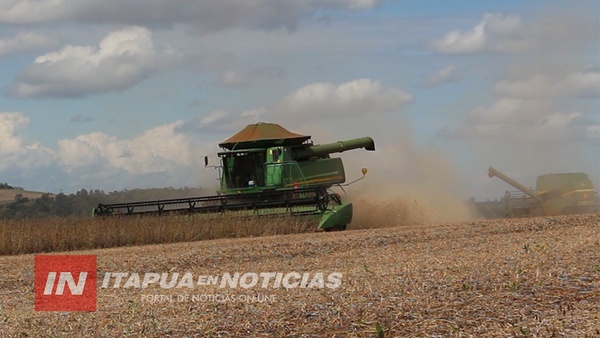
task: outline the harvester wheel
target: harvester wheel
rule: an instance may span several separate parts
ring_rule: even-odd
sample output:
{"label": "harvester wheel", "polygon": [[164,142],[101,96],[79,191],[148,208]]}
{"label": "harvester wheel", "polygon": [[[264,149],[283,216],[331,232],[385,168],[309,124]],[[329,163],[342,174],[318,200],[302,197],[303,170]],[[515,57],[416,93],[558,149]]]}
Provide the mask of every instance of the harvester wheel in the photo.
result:
{"label": "harvester wheel", "polygon": [[324,230],[327,232],[337,231],[341,231],[346,230],[347,225],[345,224],[341,224],[343,225],[338,225],[334,227],[326,229]]}

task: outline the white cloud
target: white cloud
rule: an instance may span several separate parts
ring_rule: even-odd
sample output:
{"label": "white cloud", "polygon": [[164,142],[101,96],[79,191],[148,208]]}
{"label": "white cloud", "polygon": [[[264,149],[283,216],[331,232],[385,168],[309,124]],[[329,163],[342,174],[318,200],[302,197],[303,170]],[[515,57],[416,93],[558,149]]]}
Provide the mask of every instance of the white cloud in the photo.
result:
{"label": "white cloud", "polygon": [[423,86],[428,88],[447,83],[455,82],[459,80],[463,77],[463,74],[457,70],[455,66],[448,66],[443,68],[436,73],[431,75],[423,81]]}
{"label": "white cloud", "polygon": [[487,38],[485,30],[485,26],[488,16],[483,21],[467,32],[463,32],[456,30],[449,33],[443,39],[434,41],[431,46],[433,50],[445,54],[464,54],[478,52],[483,50],[485,46]]}
{"label": "white cloud", "polygon": [[259,119],[261,115],[263,115],[268,112],[267,111],[266,108],[263,107],[261,108],[249,110],[242,112],[240,116],[246,118],[250,117],[251,118],[255,119]]}
{"label": "white cloud", "polygon": [[225,118],[228,114],[226,111],[220,110],[215,110],[208,115],[200,119],[200,124],[205,125],[212,123],[221,119]]}
{"label": "white cloud", "polygon": [[589,131],[598,123],[585,118],[581,112],[566,112],[556,111],[552,102],[545,100],[537,100],[514,98],[502,98],[495,101],[491,107],[480,107],[471,112],[461,126],[448,132],[451,135],[475,141],[485,139],[496,139],[500,146],[512,145],[516,142],[531,142],[546,141],[569,142],[585,140],[591,140]]}
{"label": "white cloud", "polygon": [[21,138],[17,136],[16,131],[25,125],[29,122],[29,118],[18,112],[0,112],[0,153],[5,154],[12,154],[18,152],[22,146],[22,142]]}
{"label": "white cloud", "polygon": [[555,90],[559,93],[570,96],[581,97],[600,97],[600,72],[597,71],[593,72],[575,72],[567,74],[565,78],[560,81],[556,86]]}
{"label": "white cloud", "polygon": [[486,14],[484,18],[484,22],[486,30],[491,34],[507,36],[517,35],[522,28],[521,17],[517,15],[507,14],[509,15],[493,14]]}
{"label": "white cloud", "polygon": [[544,116],[550,107],[549,103],[544,105],[534,101],[514,98],[503,98],[495,101],[491,107],[481,107],[477,108],[468,116],[471,122],[478,124],[522,124],[530,121],[539,119]]}
{"label": "white cloud", "polygon": [[47,0],[31,1],[5,0],[0,3],[0,23],[23,24],[57,22],[82,22],[112,24],[132,24],[147,26],[171,26],[178,23],[186,23],[194,25],[203,32],[221,30],[229,27],[240,26],[270,29],[283,27],[293,30],[301,16],[313,14],[321,9],[337,9],[360,10],[374,8],[380,4],[381,0],[327,0],[305,1],[255,0],[242,1],[232,0],[208,1],[182,0],[159,0],[155,1],[135,0],[122,1],[118,0]]}
{"label": "white cloud", "polygon": [[193,161],[191,141],[175,130],[183,124],[182,120],[173,123],[153,128],[134,138],[122,140],[104,133],[96,132],[79,136],[73,139],[60,140],[57,153],[60,165],[70,172],[78,167],[95,166],[104,166],[111,169],[121,169],[128,173],[138,175],[165,172],[190,165]]}
{"label": "white cloud", "polygon": [[[226,70],[219,78],[214,81],[215,86],[227,88],[234,88],[247,87],[259,80],[268,81],[281,79],[285,76],[285,72],[280,67],[269,66],[271,67],[258,67],[249,71]],[[260,48],[264,51],[267,46],[261,45]]]}
{"label": "white cloud", "polygon": [[264,106],[235,113],[220,111],[214,111],[205,117],[199,118],[185,124],[182,129],[186,131],[202,131],[235,132],[248,124],[264,121],[268,122],[275,121],[284,125],[298,125],[298,122],[306,122],[311,119],[317,118],[324,122],[335,118],[374,117],[381,114],[401,112],[413,99],[412,95],[400,89],[392,87],[387,88],[377,81],[369,79],[360,79],[338,84],[330,83],[315,83],[304,86],[290,93],[280,100]]}
{"label": "white cloud", "polygon": [[520,17],[516,15],[492,14],[488,13],[484,15],[483,20],[468,31],[455,30],[447,33],[443,39],[438,39],[432,42],[430,46],[434,51],[443,54],[469,54],[483,52],[521,52],[534,47],[535,42],[532,37],[526,35],[527,29],[523,27]]}
{"label": "white cloud", "polygon": [[[584,45],[597,40],[597,34],[598,26],[597,17],[583,15],[577,12],[581,8],[573,7],[568,9],[561,10],[559,14],[549,14],[530,17],[530,21],[526,21],[518,14],[486,13],[481,21],[471,28],[466,30],[454,30],[448,33],[442,38],[434,40],[429,46],[432,50],[441,54],[507,53],[524,53],[532,51],[547,53],[556,57],[575,49],[579,49]],[[543,54],[537,55],[544,59]]]}
{"label": "white cloud", "polygon": [[577,71],[564,74],[560,72],[556,74],[542,73],[534,74],[530,77],[523,79],[501,81],[496,86],[495,90],[499,95],[528,99],[546,99],[558,97],[600,97],[600,72],[586,71],[588,72]]}
{"label": "white cloud", "polygon": [[161,62],[170,55],[156,53],[154,48],[150,31],[142,27],[128,27],[122,30],[111,32],[100,43],[98,47],[68,45],[59,51],[45,54],[35,59],[34,63],[21,73],[11,91],[16,97],[81,97],[87,95],[126,89],[133,86],[162,67]]}
{"label": "white cloud", "polygon": [[301,118],[318,116],[323,117],[344,117],[401,111],[403,107],[413,100],[412,95],[400,89],[394,88],[385,88],[380,82],[369,79],[360,79],[339,84],[327,83],[316,83],[305,86],[293,92],[286,97],[274,108],[272,112],[273,116],[290,115]]}
{"label": "white cloud", "polygon": [[251,79],[246,75],[232,70],[228,70],[218,79],[214,82],[217,86],[226,87],[246,87],[251,84]]}
{"label": "white cloud", "polygon": [[342,7],[346,5],[343,3],[347,3],[348,8],[353,9],[369,9],[377,6],[382,2],[379,0],[356,0],[346,1],[340,0],[342,1],[338,1]]}
{"label": "white cloud", "polygon": [[0,2],[0,22],[22,24],[31,23],[49,20],[58,20],[63,19],[76,14],[78,6],[73,2],[52,0],[30,1],[8,0]]}
{"label": "white cloud", "polygon": [[12,182],[26,178],[37,181],[40,186],[34,188],[55,190],[62,189],[77,190],[83,187],[113,188],[118,189],[135,187],[132,182],[152,186],[167,184],[183,186],[195,186],[214,182],[213,173],[203,175],[198,173],[198,168],[202,166],[201,161],[203,155],[212,154],[216,151],[216,144],[201,142],[178,131],[183,122],[179,121],[152,128],[135,137],[123,139],[101,132],[96,132],[80,135],[74,138],[60,140],[54,149],[46,147],[37,142],[26,139],[19,135],[21,130],[27,128],[30,118],[18,112],[0,112],[0,172],[5,181]]}
{"label": "white cloud", "polygon": [[[547,65],[543,58],[538,60],[541,65],[528,63],[509,69],[507,78],[498,82],[494,88],[497,98],[489,107],[479,107],[472,110],[460,127],[454,130],[454,134],[467,138],[494,138],[506,146],[518,140],[525,141],[551,141],[567,143],[578,142],[585,145],[594,142],[593,134],[588,132],[598,124],[598,111],[589,111],[583,102],[588,99],[600,97],[600,72],[591,69],[573,70],[570,63],[559,59]],[[569,107],[581,107],[583,111],[573,110]]]}
{"label": "white cloud", "polygon": [[[57,154],[61,165],[66,168],[67,172],[71,171],[73,167],[86,166],[93,164],[99,164],[102,156],[100,149],[99,149],[97,140],[102,138],[105,139],[109,136],[99,132],[77,137],[76,139],[68,140],[60,140],[58,143],[59,148]],[[101,142],[99,147],[103,148]]]}
{"label": "white cloud", "polygon": [[215,110],[204,116],[196,118],[190,121],[184,123],[176,128],[177,131],[184,132],[188,132],[217,133],[223,131],[231,131],[230,127],[232,120],[236,119],[231,113],[225,110],[219,110]]}
{"label": "white cloud", "polygon": [[562,128],[571,124],[577,118],[581,117],[581,113],[577,112],[573,112],[571,113],[552,113],[545,117],[541,121],[541,128],[546,129],[553,130]]}
{"label": "white cloud", "polygon": [[53,155],[50,149],[44,147],[37,143],[24,140],[19,134],[19,130],[27,126],[30,120],[28,117],[19,112],[0,112],[0,159],[0,172],[10,168],[18,168],[25,169],[44,166],[49,164],[52,160]]}
{"label": "white cloud", "polygon": [[535,74],[528,78],[521,80],[508,81],[507,79],[496,84],[495,91],[501,95],[519,98],[543,98],[552,95],[549,91],[550,89],[550,80],[546,74]]}
{"label": "white cloud", "polygon": [[14,54],[25,53],[53,47],[58,43],[57,39],[48,35],[29,31],[21,32],[12,37],[0,39],[0,58]]}

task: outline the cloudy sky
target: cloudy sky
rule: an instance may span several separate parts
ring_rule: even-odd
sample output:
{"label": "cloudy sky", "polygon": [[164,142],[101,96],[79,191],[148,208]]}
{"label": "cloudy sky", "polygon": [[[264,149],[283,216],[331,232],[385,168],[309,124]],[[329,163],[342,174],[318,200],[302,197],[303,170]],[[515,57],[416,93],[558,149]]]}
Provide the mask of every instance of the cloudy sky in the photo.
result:
{"label": "cloudy sky", "polygon": [[598,1],[507,1],[263,0],[159,0],[155,1],[131,0],[0,0],[0,181],[32,190],[70,193],[82,188],[112,190],[153,187],[213,186],[217,171],[203,168],[203,155],[216,162],[217,144],[250,123],[261,121],[278,123],[297,133],[312,135],[316,144],[370,135],[376,140],[377,152],[354,151],[344,155],[348,177],[359,177],[360,167],[369,167],[371,180],[359,183],[364,186],[383,180],[401,193],[403,185],[439,187],[463,197],[490,198],[502,196],[507,185],[487,178],[487,167],[492,166],[531,186],[538,174],[554,172],[587,172],[600,186],[600,10]]}

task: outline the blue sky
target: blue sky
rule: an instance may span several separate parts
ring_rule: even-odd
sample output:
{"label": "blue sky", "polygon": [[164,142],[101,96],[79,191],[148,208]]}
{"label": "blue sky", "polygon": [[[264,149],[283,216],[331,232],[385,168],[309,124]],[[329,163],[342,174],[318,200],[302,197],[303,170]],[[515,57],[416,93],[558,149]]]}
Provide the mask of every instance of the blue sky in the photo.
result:
{"label": "blue sky", "polygon": [[202,168],[202,157],[209,154],[216,162],[217,144],[251,122],[276,122],[295,132],[312,135],[315,142],[322,143],[370,135],[376,140],[377,152],[353,151],[343,155],[350,178],[364,166],[370,168],[370,179],[359,184],[372,190],[405,195],[415,191],[483,199],[500,197],[508,187],[486,176],[490,165],[532,186],[538,174],[554,172],[586,172],[600,185],[600,9],[597,1],[408,1],[340,0],[286,1],[271,0],[229,1],[123,1],[44,0],[35,2],[0,0],[0,180],[32,190],[73,192],[82,188],[108,191],[149,187],[214,185],[216,172]]}

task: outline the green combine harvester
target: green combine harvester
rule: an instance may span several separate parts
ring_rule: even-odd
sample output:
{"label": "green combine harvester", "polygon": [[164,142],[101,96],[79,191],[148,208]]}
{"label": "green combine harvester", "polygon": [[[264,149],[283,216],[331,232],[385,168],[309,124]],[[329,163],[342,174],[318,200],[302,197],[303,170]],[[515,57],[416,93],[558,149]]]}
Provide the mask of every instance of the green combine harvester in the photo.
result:
{"label": "green combine harvester", "polygon": [[522,217],[576,214],[600,212],[600,200],[587,173],[570,173],[548,174],[538,176],[536,183],[536,191],[530,189],[495,169],[490,167],[488,173],[489,178],[497,177],[519,190],[517,191],[506,191],[505,196],[500,201],[505,217]]}
{"label": "green combine harvester", "polygon": [[[351,184],[365,177],[367,170],[363,168],[361,178],[347,184],[343,163],[340,158],[332,158],[329,154],[362,148],[371,151],[376,150],[373,138],[367,137],[321,145],[313,145],[310,141],[310,136],[293,133],[276,124],[266,123],[258,123],[249,125],[233,136],[218,145],[224,150],[218,154],[222,163],[215,167],[219,169],[220,188],[217,195],[200,197],[112,204],[100,204],[92,212],[97,216],[184,213],[232,213],[248,216],[269,216],[286,214],[300,216],[321,216],[317,229],[329,231],[345,229],[352,219],[352,203],[342,202],[340,195],[329,190],[334,185],[342,186]],[[208,157],[205,157],[205,166],[209,167]]]}

